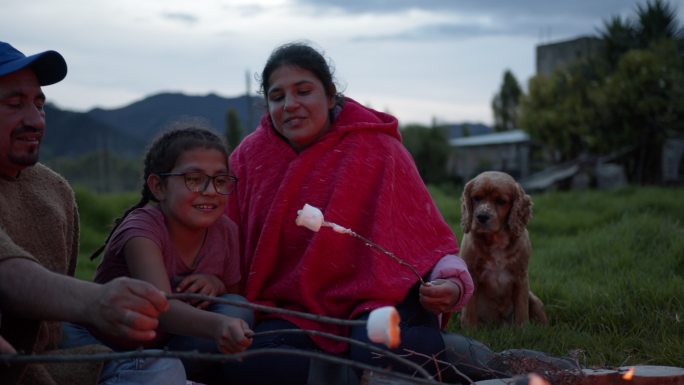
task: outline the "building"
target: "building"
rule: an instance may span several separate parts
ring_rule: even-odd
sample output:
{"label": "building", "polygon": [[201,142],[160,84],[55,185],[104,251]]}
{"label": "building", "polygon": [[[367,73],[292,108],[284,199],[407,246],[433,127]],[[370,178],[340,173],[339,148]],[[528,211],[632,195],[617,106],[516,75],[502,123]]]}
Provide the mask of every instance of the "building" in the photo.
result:
{"label": "building", "polygon": [[593,55],[600,52],[603,48],[604,43],[600,38],[588,36],[584,36],[569,40],[562,41],[554,43],[538,45],[536,48],[536,75],[551,75],[555,69],[561,68]]}
{"label": "building", "polygon": [[684,185],[684,137],[679,137],[677,138],[668,138],[663,145],[662,170],[663,183],[667,184],[675,184]]}
{"label": "building", "polygon": [[526,177],[529,172],[529,165],[531,141],[528,134],[521,130],[514,130],[503,132],[451,139],[449,141],[451,149],[447,165],[447,173],[456,179],[466,181],[483,171],[490,170],[504,171],[517,178]]}

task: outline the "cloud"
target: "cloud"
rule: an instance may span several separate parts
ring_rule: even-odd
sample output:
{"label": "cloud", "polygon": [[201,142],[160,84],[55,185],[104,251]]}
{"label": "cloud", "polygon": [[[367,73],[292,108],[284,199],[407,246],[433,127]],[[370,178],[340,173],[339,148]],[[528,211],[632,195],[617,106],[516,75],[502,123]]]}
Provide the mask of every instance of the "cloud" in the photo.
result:
{"label": "cloud", "polygon": [[[491,121],[490,100],[500,85],[502,73],[510,68],[522,84],[534,74],[536,45],[595,33],[605,19],[615,15],[633,17],[637,4],[646,4],[648,0],[419,0],[126,0],[61,0],[58,5],[52,0],[8,1],[0,13],[0,36],[7,36],[16,47],[27,53],[54,48],[66,56],[69,66],[68,80],[49,87],[49,98],[67,109],[87,110],[95,105],[108,108],[117,107],[159,91],[181,91],[192,94],[214,92],[224,95],[237,95],[245,91],[245,73],[259,72],[273,47],[291,40],[310,39],[329,56],[338,69],[336,75],[350,96],[381,109],[392,111],[403,121],[428,123],[433,116],[446,121]],[[678,8],[680,20],[684,17],[684,0],[664,0]],[[96,14],[117,17],[92,17]]]}
{"label": "cloud", "polygon": [[441,22],[439,23],[428,23],[417,26],[413,28],[394,33],[374,36],[370,35],[360,36],[353,40],[358,41],[389,40],[422,40],[445,39],[473,39],[483,37],[533,37],[537,36],[537,30],[529,24],[521,25],[517,25],[512,23],[506,26],[495,23],[479,23]]}
{"label": "cloud", "polygon": [[254,17],[258,16],[262,13],[268,11],[265,6],[258,4],[236,4],[238,5],[230,4],[222,4],[222,10],[229,14],[231,13],[239,15],[241,17]]}
{"label": "cloud", "polygon": [[409,10],[420,10],[438,13],[444,12],[497,15],[503,18],[513,16],[513,17],[533,14],[541,18],[556,15],[562,15],[569,18],[580,17],[592,17],[598,14],[603,14],[617,10],[632,11],[638,0],[603,0],[599,1],[591,0],[560,1],[537,0],[520,0],[516,1],[504,0],[471,1],[425,0],[418,2],[414,0],[347,0],[343,2],[336,0],[297,0],[298,3],[316,7],[325,10],[334,9],[352,14],[377,13],[403,13]]}
{"label": "cloud", "polygon": [[179,21],[191,25],[195,24],[199,22],[199,18],[196,16],[188,13],[176,12],[165,12],[161,14],[163,18],[174,21]]}
{"label": "cloud", "polygon": [[329,13],[342,13],[358,17],[362,15],[372,15],[386,17],[393,15],[429,14],[439,18],[439,22],[422,24],[411,28],[375,36],[369,35],[356,36],[355,41],[381,40],[400,40],[407,39],[420,40],[509,36],[550,38],[554,36],[566,37],[571,36],[593,34],[603,26],[603,21],[615,15],[625,16],[634,14],[637,4],[644,4],[645,0],[583,0],[567,1],[525,0],[513,1],[507,0],[463,1],[427,0],[418,2],[411,0],[349,0],[341,2],[334,0],[296,0],[300,4],[310,7],[323,14]]}

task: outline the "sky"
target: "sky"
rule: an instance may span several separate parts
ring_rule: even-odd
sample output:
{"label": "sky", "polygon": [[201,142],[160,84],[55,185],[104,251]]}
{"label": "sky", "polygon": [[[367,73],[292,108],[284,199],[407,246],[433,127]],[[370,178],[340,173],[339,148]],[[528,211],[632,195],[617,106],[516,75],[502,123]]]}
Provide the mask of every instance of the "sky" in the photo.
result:
{"label": "sky", "polygon": [[[59,51],[66,59],[69,68],[66,80],[44,88],[49,101],[64,109],[83,112],[93,108],[119,108],[159,92],[181,92],[192,95],[217,94],[226,98],[258,92],[258,76],[270,52],[278,45],[297,40],[308,41],[324,53],[333,66],[338,87],[346,95],[375,109],[392,113],[404,124],[458,123],[463,122],[492,124],[491,100],[501,87],[504,71],[510,70],[524,89],[535,72],[535,50],[538,45],[598,34],[605,20],[615,16],[634,17],[637,6],[645,6],[647,0],[59,0],[3,1],[0,17],[0,40],[7,41],[27,55],[50,49]],[[684,23],[684,0],[665,0],[677,9],[680,25]]]}

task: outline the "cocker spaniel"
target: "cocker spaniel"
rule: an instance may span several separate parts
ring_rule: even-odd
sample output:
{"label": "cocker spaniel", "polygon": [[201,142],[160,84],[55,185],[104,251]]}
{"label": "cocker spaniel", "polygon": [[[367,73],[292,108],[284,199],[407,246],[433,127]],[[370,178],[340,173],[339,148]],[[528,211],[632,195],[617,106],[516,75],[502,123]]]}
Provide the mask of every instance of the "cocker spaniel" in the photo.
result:
{"label": "cocker spaniel", "polygon": [[462,207],[461,227],[464,233],[461,248],[461,256],[467,264],[474,282],[475,288],[473,295],[461,313],[461,325],[465,327],[474,327],[481,323],[492,324],[506,323],[520,325],[525,324],[531,319],[543,324],[548,324],[542,301],[529,290],[528,275],[528,263],[531,253],[531,245],[526,227],[532,212],[532,202],[521,186],[507,173],[487,170],[466,183],[461,199]]}

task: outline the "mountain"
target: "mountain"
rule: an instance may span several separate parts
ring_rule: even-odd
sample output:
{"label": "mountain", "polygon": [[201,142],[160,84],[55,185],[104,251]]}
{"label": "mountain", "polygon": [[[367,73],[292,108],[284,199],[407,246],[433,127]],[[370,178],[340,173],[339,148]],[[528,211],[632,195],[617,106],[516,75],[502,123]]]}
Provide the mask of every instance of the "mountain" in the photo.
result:
{"label": "mountain", "polygon": [[263,110],[260,106],[261,98],[244,96],[233,98],[226,98],[211,94],[204,96],[191,96],[180,93],[162,93],[151,96],[122,108],[114,109],[93,109],[87,113],[92,118],[117,128],[124,132],[142,137],[148,141],[171,123],[179,119],[198,118],[208,122],[212,128],[220,132],[225,132],[226,124],[226,115],[229,109],[233,109],[237,112],[244,134],[249,133],[253,130]]}
{"label": "mountain", "polygon": [[225,132],[227,111],[234,109],[238,115],[244,136],[254,130],[263,110],[261,97],[243,96],[232,98],[226,98],[211,94],[204,96],[191,96],[179,93],[162,93],[147,97],[124,107],[115,109],[106,109],[96,108],[84,113],[62,110],[52,105],[46,105],[47,127],[45,138],[41,147],[41,157],[46,160],[61,157],[74,157],[105,149],[119,156],[127,158],[139,158],[143,153],[147,144],[171,123],[180,119],[200,119],[220,133]]}
{"label": "mountain", "polygon": [[[77,112],[64,110],[50,104],[46,105],[47,127],[41,150],[41,160],[65,177],[70,183],[84,185],[101,192],[122,191],[131,191],[139,188],[143,154],[147,145],[172,122],[181,119],[200,119],[221,134],[226,131],[226,119],[228,111],[233,109],[237,114],[244,136],[253,131],[264,110],[262,97],[244,95],[228,99],[214,94],[202,96],[191,96],[180,93],[159,93],[145,98],[123,107],[114,109],[97,108],[86,112]],[[491,132],[491,128],[477,123],[448,124],[449,138],[478,135]]]}
{"label": "mountain", "polygon": [[[143,154],[148,143],[170,124],[180,119],[196,118],[202,120],[221,134],[226,131],[226,114],[231,108],[237,113],[244,136],[253,131],[264,110],[262,97],[244,95],[232,98],[227,98],[212,94],[201,96],[192,96],[179,93],[161,93],[152,95],[121,108],[111,109],[96,108],[84,113],[62,110],[52,105],[46,106],[47,124],[46,136],[41,149],[41,157],[45,160],[64,157],[76,157],[105,150],[116,156],[129,159],[139,159]],[[449,139],[492,133],[492,128],[480,123],[461,123],[448,125]]]}
{"label": "mountain", "polygon": [[462,137],[482,135],[493,133],[494,131],[492,127],[485,125],[481,123],[459,123],[457,124],[452,124],[448,125],[448,135],[449,139],[453,139]]}
{"label": "mountain", "polygon": [[129,134],[117,128],[102,122],[84,113],[62,110],[48,103],[45,107],[46,117],[46,129],[40,152],[42,160],[64,157],[76,157],[108,148],[112,151],[125,157],[137,157],[145,145],[145,140],[138,136]]}

